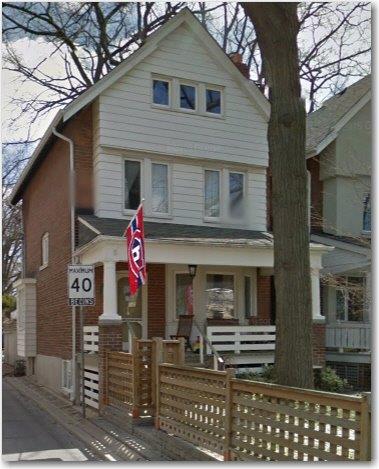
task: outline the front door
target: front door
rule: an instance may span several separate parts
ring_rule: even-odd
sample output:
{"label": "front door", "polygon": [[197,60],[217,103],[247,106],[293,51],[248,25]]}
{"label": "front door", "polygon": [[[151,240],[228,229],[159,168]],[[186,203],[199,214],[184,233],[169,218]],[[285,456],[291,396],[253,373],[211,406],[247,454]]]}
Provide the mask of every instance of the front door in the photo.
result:
{"label": "front door", "polygon": [[123,277],[118,280],[117,290],[118,298],[118,312],[123,320],[123,346],[124,350],[130,350],[131,341],[133,337],[142,338],[142,333],[143,327],[142,323],[143,319],[142,310],[142,290],[140,288],[134,297],[130,297],[129,291],[129,282],[128,277]]}

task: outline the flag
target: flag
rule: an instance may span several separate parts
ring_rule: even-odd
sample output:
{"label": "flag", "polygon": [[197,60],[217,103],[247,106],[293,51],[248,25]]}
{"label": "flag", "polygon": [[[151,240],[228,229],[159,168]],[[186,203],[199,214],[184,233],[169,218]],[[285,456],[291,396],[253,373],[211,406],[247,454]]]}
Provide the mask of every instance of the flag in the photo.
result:
{"label": "flag", "polygon": [[138,290],[138,288],[146,283],[146,265],[145,261],[144,238],[143,211],[143,206],[141,203],[135,215],[130,222],[125,232],[127,247],[127,254],[129,274],[129,278],[130,294],[131,296],[135,295]]}

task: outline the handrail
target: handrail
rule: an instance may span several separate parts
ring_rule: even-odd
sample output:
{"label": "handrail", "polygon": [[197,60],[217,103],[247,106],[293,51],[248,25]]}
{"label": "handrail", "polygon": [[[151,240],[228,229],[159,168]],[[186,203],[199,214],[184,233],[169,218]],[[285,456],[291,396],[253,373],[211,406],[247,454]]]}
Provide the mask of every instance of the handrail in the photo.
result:
{"label": "handrail", "polygon": [[[193,317],[193,323],[200,334],[200,336],[202,339],[203,343],[205,342],[206,344],[211,350],[216,360],[214,362],[214,367],[217,371],[218,369],[218,363],[219,363],[225,368],[226,361],[225,360],[215,348],[206,335],[207,334],[204,335],[199,325]],[[203,353],[201,349],[199,353]]]}

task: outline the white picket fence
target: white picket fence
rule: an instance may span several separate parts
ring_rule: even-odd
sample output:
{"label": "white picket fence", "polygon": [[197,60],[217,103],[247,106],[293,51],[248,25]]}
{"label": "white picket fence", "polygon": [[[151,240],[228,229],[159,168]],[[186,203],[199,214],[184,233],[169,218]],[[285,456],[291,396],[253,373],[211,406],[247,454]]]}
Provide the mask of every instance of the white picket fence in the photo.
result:
{"label": "white picket fence", "polygon": [[[228,363],[236,366],[241,370],[249,370],[258,371],[265,365],[269,365],[274,363],[274,356],[276,336],[276,330],[275,326],[211,326],[207,328],[207,338],[214,348],[218,352],[223,356],[227,356]],[[211,354],[211,349],[207,345],[207,354]]]}
{"label": "white picket fence", "polygon": [[[98,367],[94,366],[90,366],[86,364],[84,368],[84,379],[85,399],[85,403],[93,408],[98,409],[99,405],[98,403],[99,399],[99,372]],[[99,330],[98,326],[84,326],[84,350],[85,354],[94,354],[98,353]]]}

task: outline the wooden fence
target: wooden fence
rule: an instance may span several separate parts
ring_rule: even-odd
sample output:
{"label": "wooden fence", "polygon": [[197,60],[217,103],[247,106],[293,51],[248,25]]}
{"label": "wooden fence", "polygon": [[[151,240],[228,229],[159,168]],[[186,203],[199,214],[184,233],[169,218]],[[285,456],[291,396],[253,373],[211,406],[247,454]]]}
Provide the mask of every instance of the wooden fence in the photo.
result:
{"label": "wooden fence", "polygon": [[156,365],[154,368],[153,363],[160,363],[165,360],[171,363],[182,364],[184,361],[184,342],[180,340],[169,340],[165,341],[161,339],[147,340],[134,339],[131,353],[121,352],[107,352],[106,356],[105,397],[105,402],[109,405],[116,407],[121,411],[134,418],[145,416],[154,416],[156,389]]}
{"label": "wooden fence", "polygon": [[370,433],[369,412],[367,396],[357,397],[293,388],[232,378],[232,371],[222,372],[164,364],[159,367],[158,378],[156,421],[156,427],[190,442],[219,454],[224,454],[224,460],[318,461],[369,460]]}

